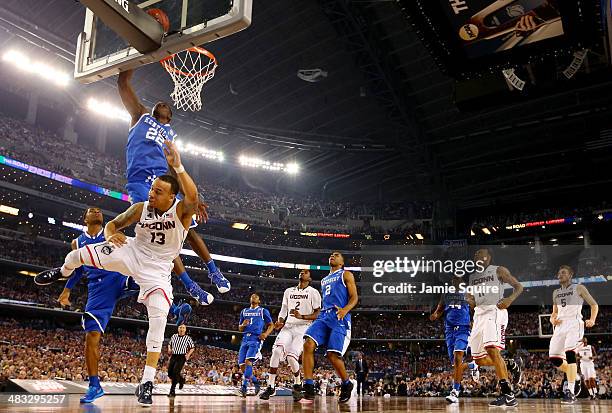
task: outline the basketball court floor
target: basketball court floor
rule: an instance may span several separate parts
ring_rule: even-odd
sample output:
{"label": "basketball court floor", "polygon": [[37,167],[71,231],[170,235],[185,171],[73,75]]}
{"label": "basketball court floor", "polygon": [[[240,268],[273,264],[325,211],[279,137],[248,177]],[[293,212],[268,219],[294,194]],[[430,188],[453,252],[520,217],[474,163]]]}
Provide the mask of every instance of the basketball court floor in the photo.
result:
{"label": "basketball court floor", "polygon": [[144,408],[137,404],[134,396],[118,395],[110,395],[97,400],[94,404],[80,405],[78,395],[70,395],[63,406],[22,406],[14,404],[0,404],[0,412],[126,412],[212,412],[243,413],[253,411],[264,413],[315,412],[327,413],[344,412],[443,412],[465,412],[476,413],[509,410],[515,412],[544,413],[608,413],[612,408],[612,401],[608,400],[591,401],[584,399],[572,406],[562,405],[559,400],[519,399],[518,408],[488,408],[488,399],[481,398],[463,399],[459,405],[448,405],[443,398],[415,398],[393,397],[389,398],[375,397],[355,398],[345,405],[339,405],[333,397],[317,398],[315,402],[310,404],[294,403],[290,397],[278,397],[265,402],[253,396],[245,399],[235,396],[177,396],[173,401],[164,396],[154,396],[152,408]]}

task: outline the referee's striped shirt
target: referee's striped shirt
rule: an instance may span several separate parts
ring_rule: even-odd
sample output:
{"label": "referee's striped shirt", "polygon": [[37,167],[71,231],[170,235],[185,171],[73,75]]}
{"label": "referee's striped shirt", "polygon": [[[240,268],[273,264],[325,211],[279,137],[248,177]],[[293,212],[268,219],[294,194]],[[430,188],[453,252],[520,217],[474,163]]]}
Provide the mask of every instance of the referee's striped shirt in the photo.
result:
{"label": "referee's striped shirt", "polygon": [[181,336],[178,334],[173,334],[170,340],[170,344],[172,351],[172,355],[184,355],[191,349],[195,347],[194,343],[192,339],[189,335],[185,335]]}

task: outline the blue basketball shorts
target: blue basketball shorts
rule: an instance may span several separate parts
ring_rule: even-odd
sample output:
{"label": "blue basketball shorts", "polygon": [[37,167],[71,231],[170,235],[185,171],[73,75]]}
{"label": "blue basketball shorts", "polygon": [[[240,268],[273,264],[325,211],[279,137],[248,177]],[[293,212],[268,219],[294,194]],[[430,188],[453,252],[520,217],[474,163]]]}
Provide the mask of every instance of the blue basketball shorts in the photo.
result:
{"label": "blue basketball shorts", "polygon": [[351,322],[349,313],[343,320],[337,320],[336,309],[323,310],[318,317],[309,327],[304,334],[304,338],[310,338],[316,343],[317,347],[321,346],[326,348],[328,352],[332,352],[339,353],[341,356],[345,354],[351,339]]}
{"label": "blue basketball shorts", "polygon": [[88,332],[93,331],[104,332],[114,310],[114,308],[118,300],[123,297],[130,285],[130,277],[116,273],[109,273],[97,278],[88,280],[88,297],[84,313],[82,317],[82,323],[84,330]]}
{"label": "blue basketball shorts", "polygon": [[460,326],[445,326],[445,336],[448,353],[451,363],[455,362],[454,361],[454,352],[458,351],[467,352],[468,345],[468,341],[470,334],[470,325],[462,325]]}
{"label": "blue basketball shorts", "polygon": [[245,335],[241,343],[238,356],[238,364],[241,365],[245,364],[246,360],[249,360],[253,363],[258,360],[262,358],[261,349],[263,345],[263,341],[259,340],[257,336],[252,335],[248,336]]}

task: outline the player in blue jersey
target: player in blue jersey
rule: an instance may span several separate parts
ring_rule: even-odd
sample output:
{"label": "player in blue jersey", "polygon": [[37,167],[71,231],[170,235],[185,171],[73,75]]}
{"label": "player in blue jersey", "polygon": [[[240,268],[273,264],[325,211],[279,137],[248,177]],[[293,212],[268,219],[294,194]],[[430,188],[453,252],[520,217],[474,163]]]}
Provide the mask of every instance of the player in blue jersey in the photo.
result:
{"label": "player in blue jersey", "polygon": [[351,337],[351,316],[349,312],[357,305],[358,297],[354,276],[350,271],[344,270],[344,256],[339,252],[335,251],[329,256],[330,273],[321,280],[322,308],[317,318],[306,331],[303,351],[304,389],[303,397],[307,400],[313,400],[315,396],[313,376],[314,364],[314,352],[317,347],[322,346],[327,348],[327,356],[335,371],[342,381],[339,402],[344,403],[350,399],[353,385],[349,379],[342,356],[346,353]]}
{"label": "player in blue jersey", "polygon": [[[126,189],[132,203],[143,202],[147,200],[149,190],[156,177],[161,176],[167,173],[174,174],[173,168],[168,168],[162,147],[165,139],[174,141],[177,135],[170,125],[172,118],[172,111],[169,105],[164,102],[157,102],[150,112],[141,102],[134,91],[130,83],[133,75],[133,69],[119,73],[118,88],[121,99],[125,107],[131,116],[131,122],[126,149],[127,169],[126,173],[127,181]],[[196,254],[205,262],[209,273],[209,277],[221,294],[230,290],[231,285],[216,266],[205,243],[194,230],[190,229],[187,236],[187,240]],[[213,301],[213,296],[201,289],[188,275],[180,257],[176,257],[174,271],[181,280],[190,294],[202,304],[207,305]],[[199,210],[202,219],[207,220],[206,204],[200,203]]]}
{"label": "player in blue jersey", "polygon": [[465,369],[469,367],[474,379],[478,381],[479,373],[478,367],[475,362],[464,363],[463,359],[468,347],[468,341],[471,329],[470,322],[470,306],[466,299],[465,294],[458,292],[463,279],[459,277],[453,277],[453,285],[455,292],[442,295],[436,309],[430,316],[430,320],[435,321],[444,315],[445,336],[448,353],[453,369],[453,387],[450,393],[445,399],[450,403],[458,403],[461,385],[461,380]]}
{"label": "player in blue jersey", "polygon": [[[58,300],[63,307],[71,306],[70,297],[71,291],[85,275],[87,279],[88,293],[85,309],[82,318],[82,325],[86,332],[85,347],[85,358],[89,381],[89,387],[85,396],[79,400],[83,403],[90,403],[104,395],[98,376],[98,367],[100,355],[100,340],[112,315],[115,306],[119,299],[139,294],[139,286],[132,278],[116,272],[107,271],[89,266],[83,266],[76,269],[68,280]],[[103,234],[103,215],[100,209],[96,207],[88,207],[83,217],[86,228],[82,234],[71,242],[72,250],[106,241]],[[171,306],[170,314],[174,315],[179,325],[186,322],[192,310],[190,305],[186,303]],[[56,280],[37,276],[35,280],[38,284],[47,284]]]}
{"label": "player in blue jersey", "polygon": [[260,302],[260,297],[256,294],[250,295],[250,307],[243,309],[240,314],[239,325],[239,330],[243,335],[238,357],[238,363],[243,373],[243,382],[240,391],[241,397],[246,397],[248,384],[250,380],[255,386],[255,396],[260,392],[260,383],[253,374],[253,363],[262,357],[260,352],[264,341],[274,329],[274,323],[268,310],[259,306]]}
{"label": "player in blue jersey", "polygon": [[[89,387],[84,397],[80,399],[81,403],[90,403],[104,395],[98,376],[98,366],[100,355],[99,345],[101,337],[104,332],[114,310],[116,302],[121,298],[139,293],[139,287],[132,278],[119,273],[102,270],[93,267],[83,266],[78,269],[68,280],[64,289],[58,300],[62,306],[70,306],[70,291],[85,274],[88,284],[88,295],[84,313],[82,317],[82,325],[86,332],[85,345],[85,359],[89,380]],[[73,240],[71,245],[73,250],[92,244],[104,242],[103,227],[103,216],[100,208],[90,207],[85,211],[84,218],[86,229],[79,237]],[[56,280],[44,280],[41,276],[34,280],[39,284],[47,284]]]}

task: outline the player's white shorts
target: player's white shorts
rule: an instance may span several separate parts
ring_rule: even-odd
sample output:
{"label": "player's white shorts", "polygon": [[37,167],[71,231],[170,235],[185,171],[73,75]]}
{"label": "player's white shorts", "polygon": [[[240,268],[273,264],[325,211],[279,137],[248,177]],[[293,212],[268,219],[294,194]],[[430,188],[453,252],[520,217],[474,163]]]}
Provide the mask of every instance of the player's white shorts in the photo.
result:
{"label": "player's white shorts", "polygon": [[293,357],[298,360],[303,351],[304,335],[310,324],[302,324],[294,325],[286,324],[279,333],[274,343],[274,346],[280,346],[283,350],[283,361],[287,356]]}
{"label": "player's white shorts", "polygon": [[487,356],[486,348],[491,347],[495,347],[501,350],[505,349],[506,330],[508,321],[508,313],[506,309],[501,310],[494,306],[486,306],[485,308],[477,307],[474,316],[473,325],[468,342],[472,355],[474,359],[482,358]]}
{"label": "player's white shorts", "polygon": [[559,358],[566,359],[565,352],[575,350],[580,345],[584,332],[584,321],[576,319],[572,319],[570,320],[562,320],[561,324],[554,327],[553,335],[550,340],[549,357],[552,358]]}
{"label": "player's white shorts", "polygon": [[161,290],[171,306],[173,298],[171,280],[172,263],[167,263],[148,255],[140,249],[136,248],[134,238],[127,237],[127,244],[119,248],[106,242],[88,245],[79,249],[80,255],[86,265],[93,266],[97,268],[121,273],[133,277],[140,287],[138,301],[143,302],[154,290]]}
{"label": "player's white shorts", "polygon": [[594,362],[590,361],[586,362],[581,361],[580,366],[580,371],[583,376],[584,379],[595,379],[596,377]]}

